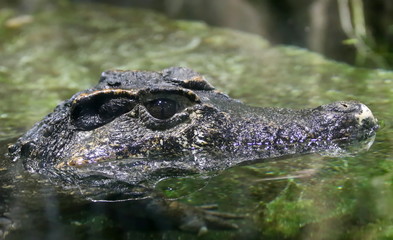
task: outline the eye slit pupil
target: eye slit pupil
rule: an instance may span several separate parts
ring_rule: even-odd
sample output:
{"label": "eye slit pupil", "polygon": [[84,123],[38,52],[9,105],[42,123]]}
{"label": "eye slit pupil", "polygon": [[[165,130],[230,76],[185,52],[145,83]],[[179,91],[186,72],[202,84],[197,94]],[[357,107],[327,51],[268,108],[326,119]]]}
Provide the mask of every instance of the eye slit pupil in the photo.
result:
{"label": "eye slit pupil", "polygon": [[163,120],[171,118],[171,117],[177,113],[178,109],[178,105],[176,101],[169,99],[163,98],[159,98],[161,99],[156,99],[148,102],[144,105],[149,113],[155,118]]}

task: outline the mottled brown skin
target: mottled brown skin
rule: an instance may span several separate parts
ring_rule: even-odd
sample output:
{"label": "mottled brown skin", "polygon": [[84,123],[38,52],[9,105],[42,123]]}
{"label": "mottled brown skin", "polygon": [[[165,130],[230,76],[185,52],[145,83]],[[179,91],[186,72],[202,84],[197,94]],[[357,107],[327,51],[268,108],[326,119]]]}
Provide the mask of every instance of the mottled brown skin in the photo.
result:
{"label": "mottled brown skin", "polygon": [[75,186],[82,190],[89,199],[101,200],[106,199],[138,199],[143,196],[143,205],[152,216],[167,217],[176,226],[182,229],[195,232],[203,232],[208,228],[236,228],[222,219],[233,216],[215,213],[202,209],[168,201],[149,190],[151,184],[162,177],[208,172],[226,169],[235,165],[288,155],[318,152],[339,152],[350,144],[373,137],[378,126],[376,120],[366,106],[357,102],[338,102],[311,109],[296,110],[276,108],[261,108],[249,107],[217,91],[199,74],[187,68],[170,68],[159,72],[127,71],[108,71],[103,73],[97,86],[78,93],[62,103],[52,112],[18,140],[10,149],[10,155],[17,161],[23,161],[23,165],[28,171],[40,174],[69,187]]}

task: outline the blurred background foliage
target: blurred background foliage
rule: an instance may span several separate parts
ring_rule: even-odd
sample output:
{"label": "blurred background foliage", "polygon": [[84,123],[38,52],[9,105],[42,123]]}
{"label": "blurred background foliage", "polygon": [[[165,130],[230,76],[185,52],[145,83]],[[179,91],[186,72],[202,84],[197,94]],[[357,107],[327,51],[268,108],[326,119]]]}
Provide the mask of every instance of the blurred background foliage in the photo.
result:
{"label": "blurred background foliage", "polygon": [[176,19],[187,19],[201,21],[213,26],[227,27],[261,35],[273,44],[281,44],[299,46],[320,53],[329,58],[361,67],[393,69],[393,1],[389,0],[260,0],[115,0],[59,0],[55,1],[37,0],[1,0],[0,7],[10,7],[18,9],[22,16],[40,10],[53,7],[57,4],[66,4],[70,2],[87,2],[111,4],[126,7],[136,7],[152,9]]}

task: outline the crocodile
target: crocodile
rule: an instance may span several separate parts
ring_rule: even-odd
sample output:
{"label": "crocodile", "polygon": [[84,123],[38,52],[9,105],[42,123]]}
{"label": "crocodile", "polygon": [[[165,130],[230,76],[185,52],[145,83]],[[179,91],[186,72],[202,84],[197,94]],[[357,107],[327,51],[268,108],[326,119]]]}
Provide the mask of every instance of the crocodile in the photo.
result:
{"label": "crocodile", "polygon": [[86,199],[97,204],[135,204],[154,218],[167,218],[171,226],[184,230],[201,233],[210,228],[236,229],[237,225],[226,220],[237,217],[235,215],[217,212],[201,207],[189,206],[176,201],[167,200],[151,188],[151,184],[165,177],[216,172],[238,165],[295,155],[313,153],[332,153],[343,152],[349,145],[373,138],[378,128],[377,120],[367,106],[355,101],[341,101],[306,109],[289,109],[270,107],[265,108],[248,106],[219,91],[200,74],[188,68],[178,67],[171,67],[158,72],[113,70],[103,72],[98,83],[95,87],[77,93],[67,100],[61,103],[48,115],[9,147],[9,154],[15,162],[20,162],[27,171],[50,179],[63,186],[78,188]]}

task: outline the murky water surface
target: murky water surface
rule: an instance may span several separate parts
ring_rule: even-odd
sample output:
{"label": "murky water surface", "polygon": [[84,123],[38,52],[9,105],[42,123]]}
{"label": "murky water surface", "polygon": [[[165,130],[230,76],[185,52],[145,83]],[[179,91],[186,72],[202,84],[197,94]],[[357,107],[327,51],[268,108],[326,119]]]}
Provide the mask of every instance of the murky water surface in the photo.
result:
{"label": "murky water surface", "polygon": [[208,179],[202,176],[165,179],[155,186],[171,198],[194,205],[216,203],[221,211],[246,215],[245,219],[237,220],[239,231],[211,231],[197,239],[393,239],[393,104],[393,72],[359,69],[327,60],[316,54],[290,47],[270,47],[268,43],[259,37],[229,30],[210,28],[200,23],[176,22],[150,12],[114,8],[106,6],[65,5],[60,9],[49,9],[30,16],[30,20],[11,27],[7,21],[19,16],[12,9],[0,9],[0,123],[0,209],[14,223],[7,239],[190,239],[198,237],[177,231],[153,232],[148,230],[119,228],[116,221],[129,221],[125,219],[109,219],[94,207],[85,208],[66,192],[47,182],[20,172],[4,155],[9,144],[54,108],[57,104],[77,91],[93,86],[98,80],[101,71],[113,68],[158,70],[171,66],[186,66],[201,72],[219,89],[251,105],[291,107],[295,108],[312,107],[338,100],[358,100],[368,105],[380,122],[381,127],[370,150],[348,156],[334,157],[311,155],[232,168]]}

